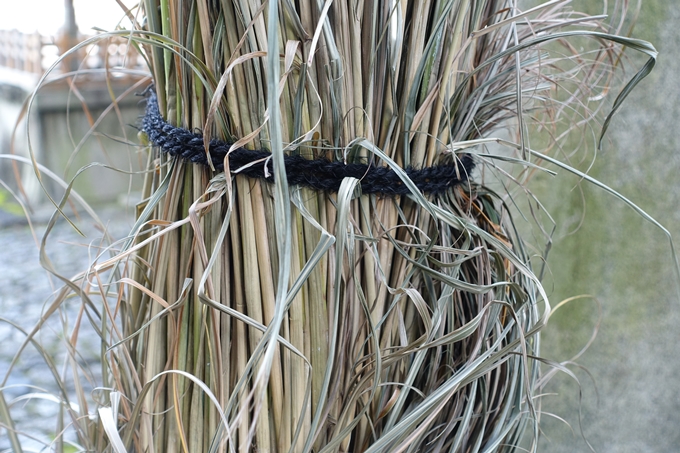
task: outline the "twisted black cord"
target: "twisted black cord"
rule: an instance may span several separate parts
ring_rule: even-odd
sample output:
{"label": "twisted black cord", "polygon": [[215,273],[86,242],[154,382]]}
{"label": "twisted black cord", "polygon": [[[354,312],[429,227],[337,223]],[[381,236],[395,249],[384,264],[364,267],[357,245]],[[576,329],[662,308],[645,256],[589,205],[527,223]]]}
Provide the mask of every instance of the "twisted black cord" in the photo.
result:
{"label": "twisted black cord", "polygon": [[[284,161],[289,185],[300,185],[328,192],[337,192],[343,179],[348,176],[360,179],[362,192],[366,194],[376,193],[388,195],[402,195],[411,193],[399,176],[389,168],[363,164],[345,163],[321,158],[310,160],[298,155],[286,155]],[[198,164],[209,166],[208,157],[204,147],[203,136],[185,129],[168,124],[161,116],[154,91],[149,89],[145,115],[142,122],[142,128],[152,143],[168,154]],[[209,143],[210,157],[215,169],[223,171],[224,156],[229,155],[229,165],[231,169],[240,169],[239,173],[252,178],[262,178],[269,182],[273,182],[273,170],[270,152],[266,151],[238,148],[228,153],[231,144],[214,139]],[[405,173],[422,192],[433,194],[443,193],[452,187],[466,182],[474,167],[474,162],[470,154],[464,154],[453,163],[428,167],[418,170],[406,167]],[[268,166],[265,174],[264,164]]]}

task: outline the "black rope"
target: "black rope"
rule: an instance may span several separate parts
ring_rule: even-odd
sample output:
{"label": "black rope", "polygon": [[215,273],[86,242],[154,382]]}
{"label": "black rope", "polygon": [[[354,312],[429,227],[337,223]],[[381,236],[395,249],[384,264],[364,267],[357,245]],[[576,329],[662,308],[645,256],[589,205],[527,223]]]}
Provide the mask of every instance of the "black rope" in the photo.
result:
{"label": "black rope", "polygon": [[[322,158],[310,160],[298,155],[285,155],[284,160],[289,185],[300,185],[328,192],[337,192],[343,179],[348,176],[360,179],[362,193],[369,194],[402,195],[411,193],[399,176],[390,168],[371,165],[351,163],[347,164]],[[209,166],[208,158],[204,145],[202,135],[167,123],[161,116],[154,91],[149,89],[145,115],[142,122],[142,128],[152,143],[168,154],[198,164]],[[273,169],[270,152],[261,150],[248,150],[244,148],[238,148],[228,153],[231,144],[213,138],[209,143],[210,156],[214,168],[220,171],[224,169],[224,157],[229,154],[229,165],[232,170],[242,169],[238,172],[252,178],[261,178],[273,183]],[[417,170],[413,168],[406,168],[405,173],[422,192],[433,194],[442,193],[455,186],[466,182],[474,167],[474,161],[468,153],[454,159],[455,163],[432,166]],[[268,171],[265,176],[264,164]]]}

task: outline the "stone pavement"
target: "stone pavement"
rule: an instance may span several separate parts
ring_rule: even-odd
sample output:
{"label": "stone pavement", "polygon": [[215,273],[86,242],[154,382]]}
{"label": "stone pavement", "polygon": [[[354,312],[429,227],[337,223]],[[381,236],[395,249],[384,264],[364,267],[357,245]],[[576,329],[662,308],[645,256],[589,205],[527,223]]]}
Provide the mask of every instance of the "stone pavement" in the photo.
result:
{"label": "stone pavement", "polygon": [[[29,332],[39,319],[61,285],[59,280],[49,275],[40,265],[38,244],[24,218],[0,212],[0,274],[2,281],[0,288],[0,380],[5,378],[9,366],[25,335],[4,320],[11,321]],[[58,406],[55,402],[40,398],[28,398],[30,394],[58,394],[55,382],[44,361],[35,348],[30,346],[25,349],[6,382],[4,394],[8,404],[17,398],[27,398],[12,405],[11,412],[17,428],[48,443],[56,427],[56,417]],[[84,214],[76,223],[87,237],[82,237],[64,220],[59,221],[50,235],[47,250],[48,256],[59,273],[69,277],[85,270],[97,252],[91,245],[99,244],[103,234]],[[67,391],[73,396],[74,390],[69,367],[65,367],[63,338],[70,336],[80,305],[80,299],[73,298],[66,303],[60,313],[55,313],[37,338],[48,353],[55,357],[55,364],[60,373],[67,373]],[[99,338],[84,319],[79,334],[80,362],[88,368],[92,382],[85,382],[87,391],[100,384],[99,351]],[[119,207],[104,209],[98,213],[114,238],[124,237],[130,230],[133,216]],[[34,226],[37,241],[42,237],[49,214],[41,211],[36,217]],[[0,427],[0,451],[10,448],[5,431]],[[26,447],[40,449],[40,442],[27,441]],[[61,320],[66,320],[69,327],[64,331]]]}

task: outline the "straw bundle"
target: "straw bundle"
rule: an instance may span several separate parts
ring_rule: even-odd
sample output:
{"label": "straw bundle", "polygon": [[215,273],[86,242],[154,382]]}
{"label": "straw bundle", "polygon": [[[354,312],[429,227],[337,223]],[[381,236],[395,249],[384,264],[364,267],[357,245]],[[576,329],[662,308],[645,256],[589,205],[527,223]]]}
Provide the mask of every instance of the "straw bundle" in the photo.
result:
{"label": "straw bundle", "polygon": [[[478,187],[461,187],[431,201],[416,191],[412,197],[358,196],[356,180],[346,179],[337,194],[287,186],[281,163],[283,153],[315,158],[419,168],[458,158],[451,144],[475,139],[510,115],[517,100],[512,96],[489,103],[497,94],[514,91],[516,58],[512,53],[470,76],[471,70],[508,48],[505,27],[471,40],[470,33],[509,18],[505,2],[338,2],[321,5],[284,3],[280,5],[196,1],[144,3],[149,31],[164,35],[167,45],[151,49],[156,94],[167,121],[254,149],[271,149],[277,184],[198,167],[152,154],[155,173],[149,179],[143,234],[138,237],[132,277],[119,292],[127,293],[124,335],[143,332],[123,345],[141,383],[154,379],[145,396],[137,395],[135,451],[205,451],[209,448],[245,451],[465,451],[517,443],[530,412],[529,393],[538,368],[526,355],[537,354],[538,288],[521,245],[503,225],[504,208],[492,194]],[[149,218],[176,223],[150,226]]]}
{"label": "straw bundle", "polygon": [[[228,451],[288,452],[509,451],[519,446],[526,426],[533,426],[532,448],[538,436],[534,389],[538,376],[539,332],[549,311],[548,301],[512,222],[507,202],[482,183],[495,158],[534,166],[525,136],[524,109],[541,109],[546,65],[536,46],[561,29],[555,19],[560,1],[552,1],[519,17],[510,0],[267,2],[252,1],[144,0],[144,27],[125,34],[148,56],[160,111],[167,122],[203,134],[206,145],[215,137],[238,148],[270,150],[275,183],[244,176],[224,158],[224,173],[160,153],[144,133],[149,169],[133,235],[116,257],[97,263],[91,275],[117,269],[115,292],[95,277],[102,295],[116,294],[116,306],[102,319],[108,394],[92,444],[97,450],[172,452]],[[343,178],[336,193],[287,184],[284,155],[389,167],[412,192],[408,195],[362,194],[358,178]],[[436,196],[420,193],[404,171],[455,162],[468,153],[475,154],[478,167],[470,180]],[[487,137],[500,127],[516,127],[516,143]],[[491,156],[485,146],[493,142],[508,145],[513,154]]]}

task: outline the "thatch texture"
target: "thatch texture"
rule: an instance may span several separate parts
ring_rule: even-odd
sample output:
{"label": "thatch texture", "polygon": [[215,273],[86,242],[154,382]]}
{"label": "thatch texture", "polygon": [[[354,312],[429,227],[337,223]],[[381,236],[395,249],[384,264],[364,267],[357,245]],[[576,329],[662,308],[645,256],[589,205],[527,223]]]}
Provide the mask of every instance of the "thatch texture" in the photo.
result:
{"label": "thatch texture", "polygon": [[[137,451],[343,452],[514,451],[520,444],[527,426],[533,427],[524,447],[534,448],[538,432],[539,332],[551,308],[512,220],[514,186],[520,189],[541,161],[527,143],[527,118],[547,126],[560,115],[552,100],[561,81],[578,78],[581,87],[600,81],[611,69],[600,64],[621,49],[592,41],[602,56],[579,64],[586,70],[570,73],[540,47],[576,36],[635,43],[600,32],[573,31],[569,26],[597,23],[597,18],[562,16],[561,2],[553,1],[520,15],[510,0],[280,2],[144,0],[144,27],[124,34],[148,56],[161,113],[168,122],[245,148],[270,150],[276,184],[241,175],[224,160],[225,173],[168,157],[149,144],[145,191],[132,237],[115,257],[96,263],[89,278],[96,290],[114,302],[101,318],[108,394],[100,418],[87,428],[100,433],[92,448]],[[361,195],[356,178],[344,178],[337,194],[286,184],[283,155],[392,167],[412,193],[403,196]],[[437,196],[423,195],[407,178],[404,167],[421,168],[457,160],[469,152],[478,163],[470,181]],[[559,106],[585,99],[588,90],[577,91]],[[95,277],[115,270],[110,282]],[[493,137],[502,127],[504,139]]]}

